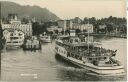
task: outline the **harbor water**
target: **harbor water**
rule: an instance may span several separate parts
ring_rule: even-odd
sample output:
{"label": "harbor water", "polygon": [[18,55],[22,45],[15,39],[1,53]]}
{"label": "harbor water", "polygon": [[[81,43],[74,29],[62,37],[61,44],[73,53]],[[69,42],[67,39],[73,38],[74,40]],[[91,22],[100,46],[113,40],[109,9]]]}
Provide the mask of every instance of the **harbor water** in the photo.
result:
{"label": "harbor water", "polygon": [[[127,80],[125,75],[120,77],[118,76],[111,77],[107,76],[108,77],[101,77],[97,76],[92,73],[88,71],[73,65],[70,63],[61,59],[60,57],[56,57],[54,50],[55,44],[54,40],[52,43],[43,43],[42,45],[42,49],[39,51],[23,51],[23,49],[11,50],[3,50],[2,56],[1,60],[2,58],[1,66],[2,64],[1,71],[1,79],[5,81],[94,81],[108,81],[112,80],[117,81],[123,81]],[[103,37],[98,40],[101,42],[103,48],[117,50],[117,53],[116,57],[119,61],[120,60],[124,67],[126,74],[127,66],[127,49],[126,44],[127,46],[127,40],[122,38],[117,38]]]}

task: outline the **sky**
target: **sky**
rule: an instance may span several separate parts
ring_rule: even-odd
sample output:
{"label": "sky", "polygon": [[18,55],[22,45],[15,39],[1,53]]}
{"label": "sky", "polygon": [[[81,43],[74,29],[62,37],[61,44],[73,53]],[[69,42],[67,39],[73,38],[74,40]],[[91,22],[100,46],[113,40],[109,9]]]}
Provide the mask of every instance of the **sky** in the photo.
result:
{"label": "sky", "polygon": [[62,19],[70,19],[75,17],[79,17],[83,19],[85,17],[91,17],[102,18],[111,16],[120,17],[126,17],[126,7],[125,0],[0,0],[1,1],[8,1],[15,2],[21,5],[31,5],[31,6],[35,5],[40,6],[40,7],[49,9],[50,11],[54,13],[59,17]]}

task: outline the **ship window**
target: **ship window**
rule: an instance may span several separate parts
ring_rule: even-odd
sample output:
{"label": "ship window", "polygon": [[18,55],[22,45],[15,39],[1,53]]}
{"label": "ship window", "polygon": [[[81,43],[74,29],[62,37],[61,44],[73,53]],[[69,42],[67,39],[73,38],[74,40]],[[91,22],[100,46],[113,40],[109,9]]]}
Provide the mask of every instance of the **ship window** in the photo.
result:
{"label": "ship window", "polygon": [[10,39],[18,39],[18,37],[10,37]]}
{"label": "ship window", "polygon": [[78,39],[75,39],[75,42],[78,42]]}
{"label": "ship window", "polygon": [[70,42],[71,43],[74,41],[71,39]]}
{"label": "ship window", "polygon": [[106,57],[103,58],[106,59]]}
{"label": "ship window", "polygon": [[89,58],[89,60],[92,60],[92,58]]}
{"label": "ship window", "polygon": [[13,41],[15,42],[12,43],[19,43],[17,42]]}
{"label": "ship window", "polygon": [[66,54],[66,51],[64,51],[64,54]]}
{"label": "ship window", "polygon": [[11,33],[10,36],[13,36],[13,33]]}

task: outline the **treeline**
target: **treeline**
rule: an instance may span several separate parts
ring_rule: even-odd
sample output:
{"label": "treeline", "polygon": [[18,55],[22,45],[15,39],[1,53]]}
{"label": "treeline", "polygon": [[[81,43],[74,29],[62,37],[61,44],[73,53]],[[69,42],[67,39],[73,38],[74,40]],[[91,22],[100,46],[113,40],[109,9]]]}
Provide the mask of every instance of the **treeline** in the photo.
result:
{"label": "treeline", "polygon": [[[95,17],[89,18],[85,17],[82,21],[81,19],[81,24],[88,24],[86,23],[92,24],[94,28],[93,28],[95,33],[101,33],[99,32],[106,33],[115,33],[115,31],[119,34],[126,34],[127,33],[127,29],[126,18],[122,18],[114,17],[111,16],[107,18],[97,19]],[[46,23],[42,22],[43,23],[34,22],[32,28],[33,26],[33,34],[35,35],[39,35],[39,34],[44,32],[48,32],[47,29],[49,27],[53,25],[57,26],[58,25],[57,22],[44,22]],[[103,25],[106,27],[104,28],[100,28],[100,24],[101,26]],[[75,30],[79,32],[81,31],[79,30]]]}
{"label": "treeline", "polygon": [[45,26],[43,25],[45,24],[40,24],[39,22],[36,22],[32,23],[33,36],[34,35],[38,35],[42,33],[42,32],[46,32],[47,31]]}
{"label": "treeline", "polygon": [[112,32],[116,30],[121,32],[122,33],[126,33],[127,31],[127,27],[126,20],[127,22],[126,18],[122,18],[114,17],[111,16],[107,18],[97,19],[95,17],[89,18],[85,17],[83,21],[82,22],[83,24],[87,24],[89,22],[91,25],[92,23],[94,27],[94,31],[97,32],[102,29],[99,28],[99,25],[106,25],[106,28],[103,30],[108,33]]}
{"label": "treeline", "polygon": [[1,24],[0,25],[0,52],[1,54],[1,50],[4,48],[5,40],[3,37],[3,32]]}
{"label": "treeline", "polygon": [[41,34],[45,32],[51,34],[53,33],[47,31],[47,28],[54,25],[57,26],[58,25],[57,22],[39,22],[41,23],[37,22],[33,22],[35,23],[32,23],[33,35],[37,35]]}

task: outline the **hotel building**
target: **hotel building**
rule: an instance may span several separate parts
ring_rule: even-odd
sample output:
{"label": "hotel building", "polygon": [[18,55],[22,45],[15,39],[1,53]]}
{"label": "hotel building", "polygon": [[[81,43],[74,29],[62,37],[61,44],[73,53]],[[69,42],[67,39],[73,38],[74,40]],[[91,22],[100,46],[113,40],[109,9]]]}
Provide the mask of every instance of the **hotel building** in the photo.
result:
{"label": "hotel building", "polygon": [[93,33],[93,25],[91,24],[80,24],[80,21],[77,22],[79,23],[73,23],[72,20],[59,20],[58,23],[58,27],[62,28],[64,30],[74,29],[78,29],[85,32]]}
{"label": "hotel building", "polygon": [[7,28],[17,29],[22,31],[23,33],[24,31],[25,36],[32,36],[32,23],[30,22],[26,24],[24,24],[21,22],[22,21],[18,19],[16,14],[9,14],[8,17],[8,21],[10,22],[6,23],[3,23],[2,21],[2,28],[3,30]]}

